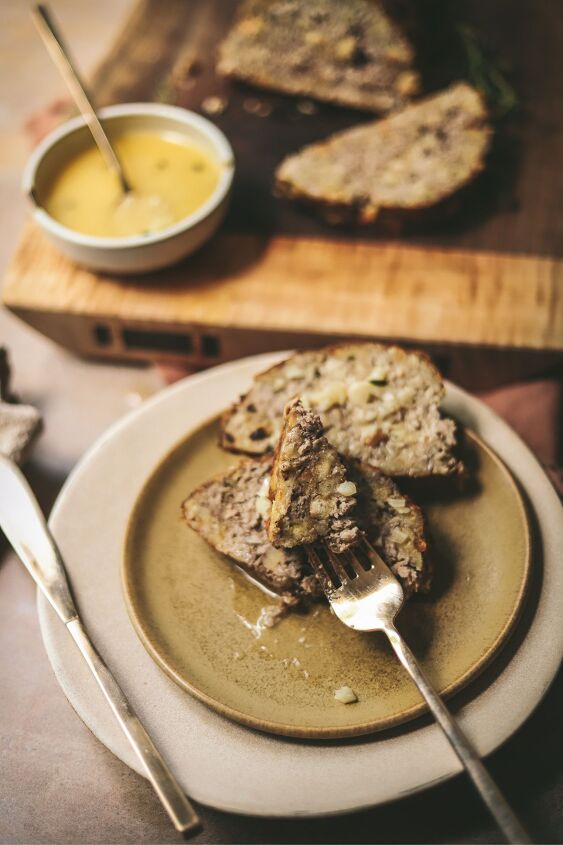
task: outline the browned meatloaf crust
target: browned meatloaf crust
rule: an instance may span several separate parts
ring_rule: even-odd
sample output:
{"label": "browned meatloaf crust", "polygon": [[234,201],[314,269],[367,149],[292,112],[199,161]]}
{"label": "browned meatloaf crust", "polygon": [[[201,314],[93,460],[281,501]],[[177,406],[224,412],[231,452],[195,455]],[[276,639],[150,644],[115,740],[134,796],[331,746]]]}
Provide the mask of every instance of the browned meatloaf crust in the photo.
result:
{"label": "browned meatloaf crust", "polygon": [[305,409],[299,400],[291,400],[285,408],[283,426],[275,456],[269,488],[269,497],[272,503],[268,526],[268,536],[274,546],[288,548],[313,543],[322,538],[335,553],[341,553],[359,540],[359,532],[353,516],[356,505],[356,486],[348,477],[347,469],[334,448],[324,436],[322,423],[317,415]]}

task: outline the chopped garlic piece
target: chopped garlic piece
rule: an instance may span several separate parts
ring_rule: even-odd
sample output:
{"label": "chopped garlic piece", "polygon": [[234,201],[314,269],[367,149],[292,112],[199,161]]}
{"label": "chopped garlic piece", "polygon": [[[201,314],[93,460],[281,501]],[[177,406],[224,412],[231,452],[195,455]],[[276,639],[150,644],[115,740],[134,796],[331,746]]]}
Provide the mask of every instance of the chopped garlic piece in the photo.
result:
{"label": "chopped garlic piece", "polygon": [[336,492],[346,497],[354,496],[357,492],[356,485],[352,482],[348,481],[344,481],[336,487]]}
{"label": "chopped garlic piece", "polygon": [[403,403],[407,403],[411,401],[415,396],[415,392],[413,388],[409,386],[405,386],[398,391],[398,396],[399,400]]}
{"label": "chopped garlic piece", "polygon": [[341,703],[346,704],[357,702],[358,700],[357,696],[353,690],[348,686],[344,686],[339,689],[335,691],[334,695],[335,699]]}
{"label": "chopped garlic piece", "polygon": [[368,403],[373,394],[373,386],[367,381],[362,381],[360,382],[353,382],[348,389],[348,396],[351,403],[357,405],[362,405]]}
{"label": "chopped garlic piece", "polygon": [[261,559],[262,564],[265,568],[267,570],[274,573],[279,570],[280,564],[284,563],[285,558],[284,555],[284,551],[268,545]]}
{"label": "chopped garlic piece", "polygon": [[387,371],[384,367],[376,366],[371,372],[368,377],[368,382],[374,381],[378,382],[381,381],[385,381],[387,378]]}
{"label": "chopped garlic piece", "polygon": [[270,476],[266,476],[263,481],[259,491],[258,496],[264,497],[268,497],[270,482]]}
{"label": "chopped garlic piece", "polygon": [[338,369],[342,366],[340,359],[333,357],[329,357],[323,364],[323,369],[325,374],[333,372]]}
{"label": "chopped garlic piece", "polygon": [[304,378],[305,374],[304,370],[302,368],[295,365],[291,365],[286,367],[285,374],[288,379],[300,379]]}
{"label": "chopped garlic piece", "polygon": [[381,416],[385,418],[390,415],[397,411],[399,406],[395,398],[391,399],[388,399],[383,402],[381,406]]}
{"label": "chopped garlic piece", "polygon": [[318,516],[325,515],[325,511],[326,509],[325,504],[321,498],[315,498],[311,501],[309,509],[310,514],[314,516]]}
{"label": "chopped garlic piece", "polygon": [[360,412],[362,421],[367,423],[371,423],[377,419],[381,416],[380,412],[380,408],[377,403],[372,403],[374,404],[368,405]]}
{"label": "chopped garlic piece", "polygon": [[397,510],[404,509],[406,504],[406,500],[402,497],[390,497],[387,501],[390,506]]}
{"label": "chopped garlic piece", "polygon": [[345,404],[347,396],[346,385],[342,382],[334,382],[331,384],[327,385],[325,389],[314,394],[310,394],[309,399],[317,408],[321,412],[327,411],[332,407],[336,405],[341,405]]}
{"label": "chopped garlic piece", "polygon": [[[362,430],[361,436],[362,442],[373,446],[372,442],[377,433],[380,432],[380,428],[376,425],[366,425]],[[372,420],[366,420],[369,422]]]}
{"label": "chopped garlic piece", "polygon": [[271,511],[271,503],[270,499],[264,496],[258,495],[256,498],[256,509],[259,515],[264,519],[269,519]]}

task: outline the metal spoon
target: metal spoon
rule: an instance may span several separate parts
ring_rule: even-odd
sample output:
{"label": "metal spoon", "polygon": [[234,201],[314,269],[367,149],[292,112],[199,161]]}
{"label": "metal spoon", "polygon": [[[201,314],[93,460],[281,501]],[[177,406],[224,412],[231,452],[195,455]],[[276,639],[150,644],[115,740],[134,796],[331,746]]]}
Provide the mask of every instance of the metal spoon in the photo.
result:
{"label": "metal spoon", "polygon": [[32,18],[52,60],[61,74],[80,112],[83,117],[106,164],[117,177],[123,195],[116,209],[116,224],[125,236],[163,228],[173,222],[172,214],[166,203],[159,197],[154,195],[146,196],[134,191],[124,172],[123,167],[98,117],[95,109],[76,68],[59,34],[46,5],[37,3],[31,10]]}
{"label": "metal spoon", "polygon": [[124,173],[123,168],[99,119],[76,69],[53,22],[49,11],[45,5],[37,4],[31,11],[32,18],[43,41],[54,63],[62,75],[79,110],[84,118],[107,165],[116,175],[124,193],[129,193],[132,189]]}

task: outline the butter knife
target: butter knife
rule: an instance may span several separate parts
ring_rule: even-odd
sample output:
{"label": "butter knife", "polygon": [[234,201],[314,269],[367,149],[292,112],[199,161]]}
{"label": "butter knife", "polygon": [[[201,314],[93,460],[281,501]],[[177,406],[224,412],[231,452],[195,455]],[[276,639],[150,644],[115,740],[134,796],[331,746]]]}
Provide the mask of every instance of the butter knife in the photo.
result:
{"label": "butter knife", "polygon": [[0,454],[0,526],[12,546],[68,630],[95,678],[120,726],[138,757],[147,776],[176,829],[185,833],[191,832],[200,826],[199,818],[129,703],[120,687],[90,640],[82,624],[69,587],[62,557],[48,528],[38,503],[24,476],[15,463]]}

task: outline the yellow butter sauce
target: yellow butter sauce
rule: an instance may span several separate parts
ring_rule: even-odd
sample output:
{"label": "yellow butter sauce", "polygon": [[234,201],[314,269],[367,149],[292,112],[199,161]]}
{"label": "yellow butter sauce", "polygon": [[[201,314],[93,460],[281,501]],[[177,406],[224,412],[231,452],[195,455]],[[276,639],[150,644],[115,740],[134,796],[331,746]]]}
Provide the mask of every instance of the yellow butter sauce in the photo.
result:
{"label": "yellow butter sauce", "polygon": [[42,204],[47,213],[60,223],[77,232],[98,237],[115,237],[149,234],[178,222],[199,209],[209,198],[218,184],[220,165],[207,152],[175,136],[166,136],[146,131],[126,131],[111,139],[133,191],[125,200],[116,177],[106,164],[97,148],[92,145],[75,155],[56,173],[44,192]]}

